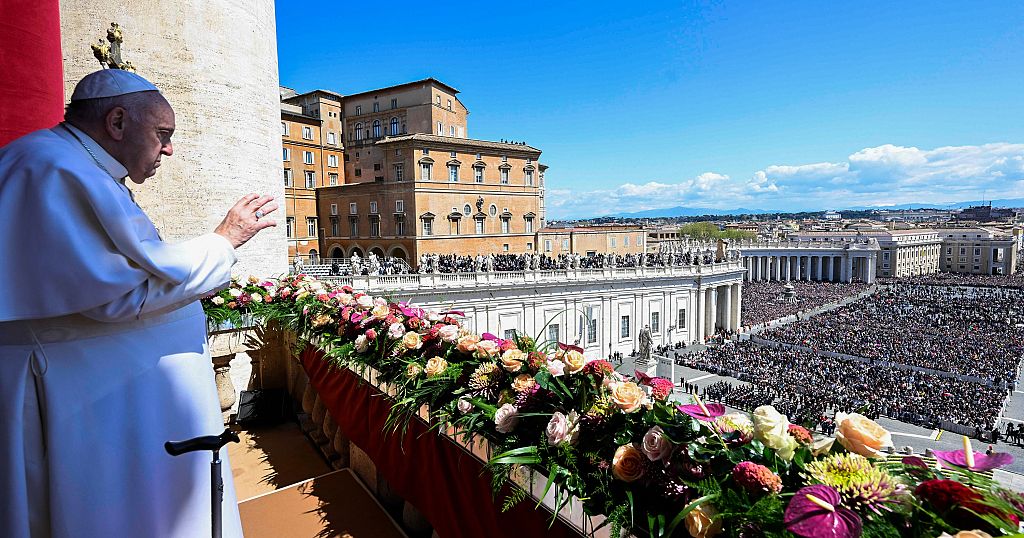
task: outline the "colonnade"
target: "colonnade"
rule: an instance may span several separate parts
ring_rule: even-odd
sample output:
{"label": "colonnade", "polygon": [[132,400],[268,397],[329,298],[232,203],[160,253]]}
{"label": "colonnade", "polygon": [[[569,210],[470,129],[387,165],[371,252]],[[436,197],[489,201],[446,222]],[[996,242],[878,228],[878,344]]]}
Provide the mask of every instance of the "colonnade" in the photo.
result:
{"label": "colonnade", "polygon": [[714,334],[718,328],[728,332],[738,330],[740,326],[742,287],[740,283],[731,284],[713,285],[698,290],[697,297],[698,306],[697,313],[697,332],[701,340],[705,340]]}
{"label": "colonnade", "polygon": [[799,255],[781,254],[759,255],[745,255],[742,260],[746,270],[745,281],[793,281],[797,280],[812,281],[842,282],[849,283],[856,279],[868,283],[874,282],[875,274],[875,254],[871,253],[864,256],[838,255],[821,254],[817,255]]}

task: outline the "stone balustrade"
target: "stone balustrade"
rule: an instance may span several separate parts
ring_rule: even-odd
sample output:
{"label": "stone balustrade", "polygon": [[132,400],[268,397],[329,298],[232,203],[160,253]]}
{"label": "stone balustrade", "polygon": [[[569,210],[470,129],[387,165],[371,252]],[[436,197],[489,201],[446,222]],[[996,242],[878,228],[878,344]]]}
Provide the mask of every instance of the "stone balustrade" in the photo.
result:
{"label": "stone balustrade", "polygon": [[618,267],[599,269],[570,269],[496,272],[429,273],[386,275],[363,275],[327,277],[321,279],[340,285],[349,285],[358,290],[375,291],[413,291],[449,288],[475,288],[497,286],[514,286],[545,283],[558,284],[576,282],[671,278],[706,275],[716,275],[744,269],[740,259],[703,265]]}

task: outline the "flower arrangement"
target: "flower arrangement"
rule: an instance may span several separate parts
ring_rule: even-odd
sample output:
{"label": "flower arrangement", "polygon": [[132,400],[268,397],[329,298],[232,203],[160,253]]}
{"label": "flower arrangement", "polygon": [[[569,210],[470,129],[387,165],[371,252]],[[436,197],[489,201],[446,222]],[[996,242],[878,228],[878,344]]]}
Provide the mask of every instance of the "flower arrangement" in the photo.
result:
{"label": "flower arrangement", "polygon": [[234,320],[235,313],[278,323],[297,334],[301,345],[316,345],[333,364],[359,371],[374,368],[378,380],[389,384],[394,401],[388,427],[399,430],[426,405],[432,427],[488,438],[495,454],[488,464],[496,495],[505,495],[505,510],[527,496],[510,478],[519,466],[530,466],[547,475],[545,494],[553,489],[559,508],[575,496],[589,515],[604,514],[614,536],[623,528],[638,536],[800,536],[805,538],[879,536],[999,535],[1018,532],[1024,497],[1000,487],[981,472],[1011,462],[1009,455],[979,457],[965,441],[965,450],[940,454],[941,465],[929,466],[917,457],[891,462],[880,456],[891,443],[889,433],[876,423],[856,413],[839,417],[835,438],[818,438],[768,405],[749,413],[727,413],[723,405],[696,400],[683,406],[670,401],[672,382],[636,372],[632,375],[617,372],[607,360],[585,358],[581,348],[552,342],[541,343],[521,334],[508,339],[470,333],[463,325],[461,311],[438,312],[332,285],[301,275],[278,280],[233,282],[230,287],[202,301],[211,320]]}

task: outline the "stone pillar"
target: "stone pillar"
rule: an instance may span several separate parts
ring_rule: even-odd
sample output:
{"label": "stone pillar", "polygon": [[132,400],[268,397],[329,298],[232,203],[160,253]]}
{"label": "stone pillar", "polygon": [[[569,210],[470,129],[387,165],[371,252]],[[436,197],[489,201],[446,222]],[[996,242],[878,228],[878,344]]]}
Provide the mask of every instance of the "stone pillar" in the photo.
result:
{"label": "stone pillar", "polygon": [[234,354],[212,357],[213,367],[215,374],[215,380],[220,406],[225,423],[227,423],[230,416],[230,411],[236,400],[236,393],[230,377],[230,361],[234,358]]}
{"label": "stone pillar", "polygon": [[718,326],[718,320],[717,311],[718,307],[717,294],[718,288],[717,286],[709,290],[709,306],[708,310],[709,314],[708,332],[709,336],[713,335]]}
{"label": "stone pillar", "polygon": [[873,284],[875,282],[877,267],[876,265],[877,261],[875,256],[868,257],[867,272],[868,273],[865,282],[869,284]]}
{"label": "stone pillar", "polygon": [[823,272],[822,271],[822,263],[824,258],[820,256],[816,256],[815,259],[816,263],[815,272],[815,281],[821,281]]}
{"label": "stone pillar", "polygon": [[695,304],[693,306],[695,325],[694,331],[695,339],[703,343],[705,338],[705,317],[703,308],[705,307],[704,294],[703,290],[698,289],[698,290],[694,295]]}
{"label": "stone pillar", "polygon": [[[119,23],[124,35],[123,60],[133,62],[139,73],[159,87],[176,112],[175,155],[165,159],[156,176],[141,185],[131,185],[135,199],[167,241],[178,242],[212,231],[237,200],[249,192],[273,195],[284,204],[284,188],[281,177],[280,99],[274,1],[237,2],[225,0],[60,0],[60,15],[66,97],[81,77],[100,68],[88,45],[103,37],[112,20]],[[253,274],[266,277],[283,273],[288,265],[283,209],[274,215],[280,225],[265,230],[239,250],[234,274]],[[236,28],[240,31],[209,31],[213,28]]]}
{"label": "stone pillar", "polygon": [[732,325],[732,306],[731,302],[732,298],[731,290],[731,286],[720,286],[719,288],[720,294],[722,298],[720,318],[722,327],[726,332],[731,331],[735,328]]}
{"label": "stone pillar", "polygon": [[730,291],[732,296],[731,301],[732,306],[731,319],[730,323],[734,329],[738,330],[742,327],[741,318],[741,310],[742,288],[741,284],[732,284]]}

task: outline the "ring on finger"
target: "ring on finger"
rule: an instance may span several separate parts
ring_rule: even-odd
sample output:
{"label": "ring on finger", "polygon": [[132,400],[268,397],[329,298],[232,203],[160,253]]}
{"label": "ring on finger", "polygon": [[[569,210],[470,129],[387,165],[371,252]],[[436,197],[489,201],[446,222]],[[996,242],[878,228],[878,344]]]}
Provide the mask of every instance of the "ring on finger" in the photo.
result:
{"label": "ring on finger", "polygon": [[258,220],[264,216],[264,213],[260,210],[256,210],[255,212],[255,216],[257,220]]}

